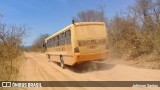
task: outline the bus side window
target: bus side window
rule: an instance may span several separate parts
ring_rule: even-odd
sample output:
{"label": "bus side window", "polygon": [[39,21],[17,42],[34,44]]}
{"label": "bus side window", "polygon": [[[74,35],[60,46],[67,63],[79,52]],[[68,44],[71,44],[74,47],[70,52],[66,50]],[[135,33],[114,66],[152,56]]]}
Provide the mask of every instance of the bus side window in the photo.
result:
{"label": "bus side window", "polygon": [[54,47],[55,45],[55,38],[53,36],[53,42],[52,40],[53,44],[52,46]]}
{"label": "bus side window", "polygon": [[51,49],[51,39],[49,39],[49,46]]}
{"label": "bus side window", "polygon": [[60,43],[59,34],[57,37],[57,46],[61,45],[58,43]]}
{"label": "bus side window", "polygon": [[47,43],[48,49],[49,47],[49,41],[48,39]]}
{"label": "bus side window", "polygon": [[59,46],[58,45],[57,42],[58,44],[58,39],[56,35],[55,40],[55,46]]}
{"label": "bus side window", "polygon": [[52,38],[51,41],[51,47],[54,47],[54,38]]}
{"label": "bus side window", "polygon": [[50,48],[50,40],[48,40],[47,43],[47,47]]}
{"label": "bus side window", "polygon": [[71,42],[71,34],[70,30],[67,30],[65,34],[66,34],[66,44],[70,44]]}
{"label": "bus side window", "polygon": [[47,48],[49,47],[48,44],[48,39],[46,44]]}
{"label": "bus side window", "polygon": [[52,37],[50,40],[50,47],[52,47]]}
{"label": "bus side window", "polygon": [[62,33],[62,45],[65,45],[65,33]]}
{"label": "bus side window", "polygon": [[64,43],[64,33],[61,33],[60,36],[60,45],[64,45],[65,41]]}
{"label": "bus side window", "polygon": [[59,36],[60,37],[59,42],[60,47],[62,45],[62,41],[63,37],[61,33]]}

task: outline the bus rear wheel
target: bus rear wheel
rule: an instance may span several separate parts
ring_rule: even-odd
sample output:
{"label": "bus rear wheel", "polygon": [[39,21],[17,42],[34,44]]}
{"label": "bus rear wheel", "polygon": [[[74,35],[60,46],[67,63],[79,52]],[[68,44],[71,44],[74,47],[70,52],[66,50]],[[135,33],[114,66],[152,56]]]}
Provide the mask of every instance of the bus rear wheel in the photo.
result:
{"label": "bus rear wheel", "polygon": [[64,68],[64,63],[61,62],[61,68],[65,69]]}
{"label": "bus rear wheel", "polygon": [[50,55],[48,53],[47,55],[48,59],[50,59]]}
{"label": "bus rear wheel", "polygon": [[65,69],[64,68],[65,66],[64,63],[63,56],[61,54],[60,56],[60,60],[61,68]]}

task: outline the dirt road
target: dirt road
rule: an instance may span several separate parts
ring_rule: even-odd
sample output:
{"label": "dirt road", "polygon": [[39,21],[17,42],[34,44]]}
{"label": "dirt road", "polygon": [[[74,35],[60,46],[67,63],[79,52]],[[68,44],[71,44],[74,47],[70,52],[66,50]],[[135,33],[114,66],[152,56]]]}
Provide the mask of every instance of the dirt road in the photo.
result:
{"label": "dirt road", "polygon": [[[18,80],[31,81],[87,81],[85,80],[90,81],[159,81],[160,79],[160,70],[157,70],[143,69],[127,66],[124,65],[107,63],[107,61],[99,62],[94,62],[81,65],[77,65],[76,67],[70,67],[68,66],[64,69],[63,69],[55,63],[51,61],[46,58],[45,54],[39,53],[25,53],[25,57],[26,57],[23,65],[21,69],[22,77]],[[55,89],[62,90],[66,89],[67,90],[73,89],[74,90],[86,90],[90,89],[95,90],[99,89],[102,90],[112,90],[116,89],[121,90],[127,89],[125,90],[148,90],[153,89],[160,90],[160,88],[132,88],[134,87],[126,88],[114,88],[108,87],[104,88],[98,87],[97,88],[93,87],[79,87],[81,88],[71,87],[59,88],[53,87],[55,88],[47,88],[45,89],[51,90]],[[38,89],[44,90],[44,88],[38,88]],[[31,89],[35,90],[35,88],[28,88]]]}

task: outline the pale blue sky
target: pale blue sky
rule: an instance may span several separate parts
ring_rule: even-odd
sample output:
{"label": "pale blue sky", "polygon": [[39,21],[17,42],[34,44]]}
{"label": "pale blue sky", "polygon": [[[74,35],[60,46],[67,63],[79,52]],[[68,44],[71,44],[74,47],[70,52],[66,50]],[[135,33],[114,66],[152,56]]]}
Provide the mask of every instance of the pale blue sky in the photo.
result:
{"label": "pale blue sky", "polygon": [[128,6],[133,4],[135,0],[0,0],[0,11],[4,16],[1,21],[10,24],[14,24],[21,25],[25,24],[31,27],[31,29],[28,33],[27,37],[25,37],[23,44],[27,46],[32,44],[34,40],[38,35],[46,33],[52,34],[59,30],[59,29],[63,28],[68,25],[71,24],[72,19],[79,11],[89,9],[96,9],[98,5],[103,4],[105,4],[105,7],[106,17],[110,19],[112,17],[117,13],[122,12],[120,11],[125,11]]}

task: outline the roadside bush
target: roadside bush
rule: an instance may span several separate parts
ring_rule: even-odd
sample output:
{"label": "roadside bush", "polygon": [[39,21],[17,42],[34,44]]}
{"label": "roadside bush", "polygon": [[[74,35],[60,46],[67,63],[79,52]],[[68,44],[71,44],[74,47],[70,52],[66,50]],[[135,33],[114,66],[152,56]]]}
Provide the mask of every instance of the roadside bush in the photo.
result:
{"label": "roadside bush", "polygon": [[22,40],[26,33],[26,30],[29,29],[25,26],[8,25],[6,24],[0,23],[0,69],[1,74],[0,81],[1,79],[4,80],[11,80],[11,76],[13,76],[14,72],[18,70],[19,70],[18,67],[15,69],[16,66],[19,61],[17,60],[16,62],[15,58],[16,58],[21,55],[22,55]]}
{"label": "roadside bush", "polygon": [[112,35],[109,35],[112,43],[109,43],[112,49],[112,50],[116,50],[111,52],[117,52],[118,50],[119,56],[122,56],[128,54],[129,57],[127,58],[131,59],[135,59],[141,56],[146,55],[157,54],[151,56],[157,56],[152,58],[154,58],[154,60],[159,60],[158,56],[156,55],[160,55],[160,27],[159,29],[160,23],[160,19],[158,15],[158,10],[160,9],[160,5],[158,2],[158,0],[156,2],[152,0],[136,0],[134,5],[128,7],[128,12],[124,12],[127,14],[123,15],[117,15],[111,19],[109,25],[109,29]]}
{"label": "roadside bush", "polygon": [[30,47],[26,47],[26,51],[30,51],[41,52],[45,52],[46,50],[47,49],[43,47],[44,42],[45,44],[45,40],[48,36],[49,38],[49,34],[42,34],[38,36],[35,40],[32,46]]}

